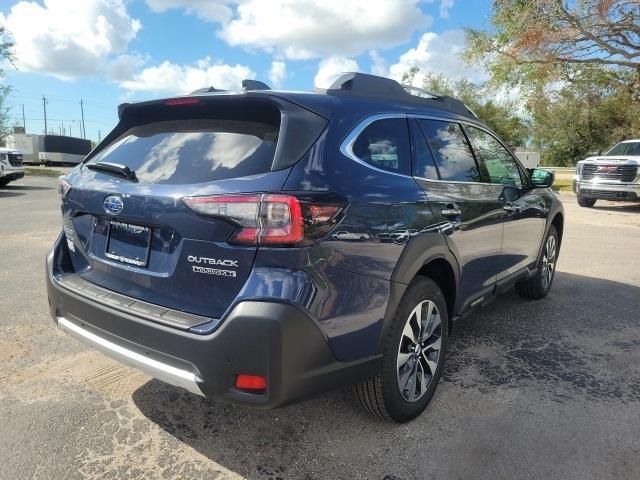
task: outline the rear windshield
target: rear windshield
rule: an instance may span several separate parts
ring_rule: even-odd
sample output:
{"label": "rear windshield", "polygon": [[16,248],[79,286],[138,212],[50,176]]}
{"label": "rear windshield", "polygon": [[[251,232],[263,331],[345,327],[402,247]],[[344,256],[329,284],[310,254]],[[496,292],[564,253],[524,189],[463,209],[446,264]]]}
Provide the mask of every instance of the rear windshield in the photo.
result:
{"label": "rear windshield", "polygon": [[137,126],[128,130],[111,144],[86,163],[111,162],[127,166],[134,171],[140,183],[169,184],[180,184],[199,183],[264,173],[271,170],[278,138],[279,127],[271,124],[237,120],[223,120],[196,119],[165,121]]}

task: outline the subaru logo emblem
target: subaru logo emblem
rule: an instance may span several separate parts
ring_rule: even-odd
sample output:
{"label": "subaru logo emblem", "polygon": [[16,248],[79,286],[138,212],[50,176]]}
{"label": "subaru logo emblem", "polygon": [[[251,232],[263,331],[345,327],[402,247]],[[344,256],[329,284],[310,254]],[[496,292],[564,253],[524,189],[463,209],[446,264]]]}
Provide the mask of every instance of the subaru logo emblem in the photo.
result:
{"label": "subaru logo emblem", "polygon": [[110,195],[103,200],[103,205],[105,212],[111,215],[118,215],[123,209],[124,204],[121,197],[114,195]]}

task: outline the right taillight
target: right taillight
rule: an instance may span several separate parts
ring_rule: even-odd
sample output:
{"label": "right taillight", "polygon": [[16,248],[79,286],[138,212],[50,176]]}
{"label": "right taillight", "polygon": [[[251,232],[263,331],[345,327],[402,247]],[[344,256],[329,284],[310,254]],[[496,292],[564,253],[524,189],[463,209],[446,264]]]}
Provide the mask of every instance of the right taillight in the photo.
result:
{"label": "right taillight", "polygon": [[217,196],[185,197],[183,200],[187,206],[200,215],[223,218],[236,224],[238,228],[228,242],[235,244],[281,246],[302,245],[309,244],[325,235],[338,221],[346,205],[343,198],[332,194],[298,195],[263,193],[265,194],[249,194]]}

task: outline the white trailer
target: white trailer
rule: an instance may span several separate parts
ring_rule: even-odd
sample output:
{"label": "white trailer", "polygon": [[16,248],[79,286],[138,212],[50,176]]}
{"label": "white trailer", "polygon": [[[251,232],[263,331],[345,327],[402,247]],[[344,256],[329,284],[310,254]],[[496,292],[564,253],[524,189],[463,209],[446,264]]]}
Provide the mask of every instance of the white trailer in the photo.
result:
{"label": "white trailer", "polygon": [[28,164],[40,164],[39,154],[42,146],[42,135],[18,133],[8,136],[7,147],[20,151],[23,156],[23,163]]}
{"label": "white trailer", "polygon": [[516,149],[515,154],[525,168],[537,168],[540,163],[540,153],[531,151],[517,151]]}

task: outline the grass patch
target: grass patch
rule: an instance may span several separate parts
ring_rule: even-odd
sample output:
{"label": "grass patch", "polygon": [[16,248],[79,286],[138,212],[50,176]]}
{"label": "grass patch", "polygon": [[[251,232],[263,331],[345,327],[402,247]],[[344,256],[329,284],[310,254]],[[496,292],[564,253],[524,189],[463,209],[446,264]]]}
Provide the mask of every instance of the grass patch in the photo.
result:
{"label": "grass patch", "polygon": [[553,190],[558,191],[572,191],[573,180],[565,179],[558,179],[556,178],[552,187]]}
{"label": "grass patch", "polygon": [[25,175],[53,176],[57,177],[64,174],[66,173],[61,170],[38,167],[34,168],[35,167],[25,167]]}

